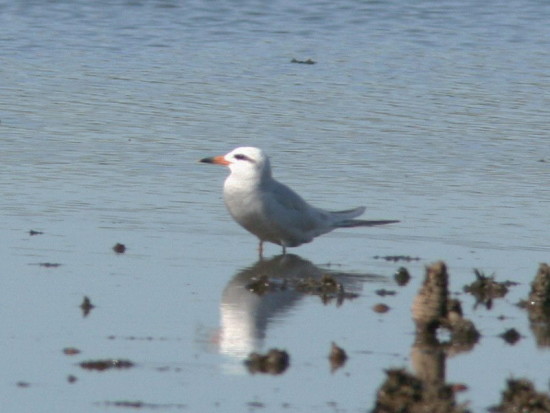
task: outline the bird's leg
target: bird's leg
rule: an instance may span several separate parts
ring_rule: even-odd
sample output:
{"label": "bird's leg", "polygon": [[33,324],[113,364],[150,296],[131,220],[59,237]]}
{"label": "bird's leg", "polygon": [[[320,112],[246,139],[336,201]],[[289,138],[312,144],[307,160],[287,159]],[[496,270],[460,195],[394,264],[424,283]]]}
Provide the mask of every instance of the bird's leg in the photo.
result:
{"label": "bird's leg", "polygon": [[260,240],[258,250],[260,259],[261,258],[263,258],[263,242],[264,241]]}
{"label": "bird's leg", "polygon": [[282,245],[282,251],[283,255],[286,255],[286,246],[284,245]]}

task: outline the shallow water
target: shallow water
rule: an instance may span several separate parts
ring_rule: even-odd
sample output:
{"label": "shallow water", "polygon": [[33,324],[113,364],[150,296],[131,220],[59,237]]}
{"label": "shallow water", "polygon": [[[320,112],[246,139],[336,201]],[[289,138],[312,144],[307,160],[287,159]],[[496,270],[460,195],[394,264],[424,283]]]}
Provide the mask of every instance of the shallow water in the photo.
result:
{"label": "shallow water", "polygon": [[[414,328],[409,310],[427,264],[442,258],[449,266],[452,287],[483,336],[474,350],[447,360],[446,380],[470,386],[459,398],[478,411],[498,402],[507,377],[528,377],[541,390],[548,391],[548,349],[537,346],[524,312],[513,305],[526,296],[539,263],[550,261],[550,155],[548,137],[550,52],[549,5],[541,1],[514,1],[496,6],[474,2],[424,2],[411,6],[395,2],[308,2],[299,7],[290,2],[181,3],[168,1],[134,2],[0,2],[2,76],[0,102],[2,278],[0,296],[2,389],[0,399],[6,411],[92,411],[108,409],[121,401],[142,401],[150,409],[202,411],[221,410],[369,411],[388,367],[410,367]],[[220,197],[226,170],[196,163],[201,157],[220,154],[245,143],[261,147],[271,155],[275,175],[317,206],[336,209],[367,205],[367,219],[401,219],[401,224],[377,228],[337,231],[290,252],[299,256],[290,271],[336,272],[360,296],[354,300],[324,305],[319,297],[298,295],[255,297],[242,290],[242,274],[257,264],[256,240],[230,220]],[[473,268],[519,283],[489,311],[459,291],[474,279]],[[265,351],[273,347],[285,348],[291,356],[291,367],[280,377],[249,375],[241,361],[249,350]],[[81,361],[107,358],[129,359],[137,366],[123,371],[92,372],[78,367]],[[351,358],[341,370],[331,373],[327,357],[332,340],[345,348]],[[395,286],[392,275],[403,264],[414,277],[406,287]],[[497,335],[514,326],[524,337],[516,346],[507,345]],[[419,257],[418,261],[392,263],[375,257],[391,255]],[[84,318],[79,306],[86,294],[96,307]],[[382,301],[391,307],[387,314],[373,313],[372,306]],[[117,241],[126,244],[127,252],[118,256],[110,249]],[[291,58],[316,60],[315,65],[291,64]],[[394,296],[379,297],[374,291],[383,288],[396,291]],[[281,252],[271,244],[265,252],[268,260]],[[82,353],[67,357],[62,349],[77,347]],[[59,267],[42,267],[39,263],[59,263]],[[30,229],[44,233],[30,237]]]}

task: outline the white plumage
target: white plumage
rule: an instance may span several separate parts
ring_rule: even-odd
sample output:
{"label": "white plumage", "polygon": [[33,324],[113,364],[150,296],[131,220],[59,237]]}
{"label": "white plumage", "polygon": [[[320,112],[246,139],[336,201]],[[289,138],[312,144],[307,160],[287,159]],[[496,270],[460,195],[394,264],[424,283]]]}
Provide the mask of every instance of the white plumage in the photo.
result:
{"label": "white plumage", "polygon": [[240,147],[222,156],[203,158],[200,162],[217,164],[229,167],[231,173],[225,181],[223,191],[225,204],[231,215],[240,225],[260,239],[260,255],[265,241],[281,245],[284,253],[287,247],[294,247],[310,242],[316,237],[341,227],[372,226],[399,222],[394,220],[381,220],[371,221],[354,219],[365,211],[364,207],[343,211],[328,211],[311,206],[292,190],[272,177],[269,158],[261,149],[253,147]]}

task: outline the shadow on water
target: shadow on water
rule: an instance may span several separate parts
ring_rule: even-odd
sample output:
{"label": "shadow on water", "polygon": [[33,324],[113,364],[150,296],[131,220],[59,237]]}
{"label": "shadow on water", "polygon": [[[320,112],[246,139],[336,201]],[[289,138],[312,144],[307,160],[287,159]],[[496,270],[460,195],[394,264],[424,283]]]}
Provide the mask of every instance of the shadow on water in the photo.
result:
{"label": "shadow on water", "polygon": [[261,350],[271,323],[284,320],[285,316],[307,295],[318,295],[324,304],[334,302],[340,306],[345,300],[357,297],[364,282],[386,280],[382,275],[347,273],[320,267],[296,255],[286,254],[267,259],[262,259],[237,273],[229,282],[223,291],[220,305],[221,319],[221,333],[219,339],[219,353],[235,358],[242,359],[252,352]]}

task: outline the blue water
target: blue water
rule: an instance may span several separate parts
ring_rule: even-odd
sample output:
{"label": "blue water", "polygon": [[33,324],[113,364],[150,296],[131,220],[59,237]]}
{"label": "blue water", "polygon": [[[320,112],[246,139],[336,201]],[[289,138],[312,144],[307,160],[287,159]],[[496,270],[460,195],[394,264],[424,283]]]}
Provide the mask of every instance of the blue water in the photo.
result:
{"label": "blue water", "polygon": [[[411,367],[411,349],[414,339],[410,308],[427,264],[441,258],[448,263],[454,293],[473,280],[473,267],[521,283],[488,311],[463,294],[465,315],[474,321],[484,336],[474,350],[447,360],[446,379],[470,386],[459,398],[478,412],[498,402],[508,376],[530,378],[541,391],[548,391],[548,349],[537,346],[524,313],[513,305],[527,294],[539,263],[550,258],[550,147],[549,143],[550,71],[550,4],[545,1],[476,2],[472,1],[380,1],[305,2],[51,1],[36,1],[0,2],[0,190],[2,285],[0,292],[1,406],[9,412],[64,412],[110,410],[118,401],[141,401],[151,409],[199,411],[370,411],[387,367]],[[238,275],[257,264],[256,240],[231,221],[220,198],[225,169],[196,163],[202,157],[222,154],[239,145],[260,146],[271,156],[275,176],[318,206],[336,210],[367,205],[366,219],[401,219],[397,226],[337,231],[291,251],[300,257],[292,271],[338,271],[361,296],[338,307],[307,296],[258,299],[243,292]],[[250,376],[241,363],[249,350],[265,351],[272,347],[287,348],[292,366],[281,377]],[[132,360],[137,366],[124,371],[88,372],[77,366],[83,360],[118,357]],[[346,349],[351,357],[344,368],[332,374],[326,358],[333,340]],[[414,280],[402,289],[393,284],[392,275],[403,264],[411,271]],[[505,345],[497,335],[513,326],[525,337],[515,346]],[[421,260],[397,264],[373,258],[388,255],[407,255]],[[96,306],[86,318],[78,307],[86,294]],[[381,315],[370,309],[378,302],[388,303],[391,312]],[[129,247],[125,254],[116,256],[110,248],[118,241]],[[373,291],[382,288],[397,290],[396,296],[378,297]],[[73,357],[62,354],[65,347],[76,347],[82,352]],[[280,253],[279,247],[267,246],[267,258]],[[316,61],[313,65],[290,63],[292,59]],[[45,262],[62,264],[54,269],[37,265]],[[29,236],[31,228],[45,234]]]}

